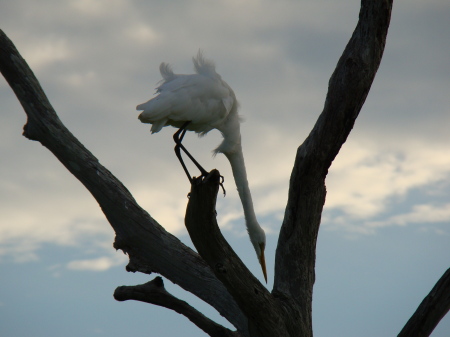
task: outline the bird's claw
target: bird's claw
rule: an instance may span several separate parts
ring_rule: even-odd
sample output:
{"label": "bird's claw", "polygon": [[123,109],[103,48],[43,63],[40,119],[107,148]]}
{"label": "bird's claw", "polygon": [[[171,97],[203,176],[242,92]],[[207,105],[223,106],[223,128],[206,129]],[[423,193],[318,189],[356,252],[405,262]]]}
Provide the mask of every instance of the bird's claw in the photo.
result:
{"label": "bird's claw", "polygon": [[[226,195],[226,191],[223,184],[224,182],[224,177],[222,176],[220,176],[220,180],[219,185],[221,186],[223,193],[224,198]],[[199,178],[202,179],[206,178],[206,177],[208,173],[207,174],[203,174],[198,177],[198,178],[196,177],[195,176],[190,179],[191,185],[193,182],[193,181]],[[190,198],[190,193],[188,193],[187,197]]]}

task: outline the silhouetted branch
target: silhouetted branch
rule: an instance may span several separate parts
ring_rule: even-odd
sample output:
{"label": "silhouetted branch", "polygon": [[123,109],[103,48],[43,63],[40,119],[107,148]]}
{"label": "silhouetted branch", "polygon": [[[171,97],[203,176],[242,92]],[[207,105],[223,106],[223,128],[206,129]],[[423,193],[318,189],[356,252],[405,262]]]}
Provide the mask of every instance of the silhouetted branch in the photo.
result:
{"label": "silhouetted branch", "polygon": [[[277,247],[275,263],[275,278],[273,294],[285,302],[288,308],[298,307],[303,334],[312,337],[312,294],[315,274],[316,243],[326,194],[325,179],[332,162],[346,140],[365,101],[379,66],[384,49],[392,10],[392,0],[362,0],[358,23],[330,79],[324,109],[310,134],[298,150],[290,181],[288,201]],[[292,306],[292,301],[298,304]]]}
{"label": "silhouetted branch", "polygon": [[133,286],[121,286],[117,288],[114,293],[114,298],[119,301],[135,300],[161,306],[175,311],[180,314],[182,314],[206,333],[211,336],[224,337],[236,337],[241,336],[236,332],[234,332],[216,323],[185,302],[175,297],[165,289],[163,279],[159,276],[154,279],[144,284]]}
{"label": "silhouetted branch", "polygon": [[426,337],[430,335],[443,317],[447,314],[450,309],[450,269],[448,269],[439,280],[427,296],[426,296],[413,315],[399,334],[398,337]]}
{"label": "silhouetted branch", "polygon": [[27,123],[24,127],[24,135],[29,139],[38,141],[52,152],[58,159],[93,195],[116,233],[115,248],[120,249],[129,255],[131,261],[126,270],[146,273],[157,272],[216,308],[220,314],[230,321],[241,332],[247,334],[247,320],[223,285],[214,275],[208,266],[200,256],[164,229],[140,207],[122,183],[103,166],[97,160],[72,134],[61,122],[33,73],[8,37],[0,29],[0,70],[18,98],[28,117]]}
{"label": "silhouetted branch", "polygon": [[193,243],[200,254],[213,270],[216,276],[220,279],[249,320],[249,327],[251,335],[262,336],[289,336],[284,319],[284,314],[278,304],[267,290],[246,267],[227,242],[222,235],[217,223],[215,210],[217,195],[219,189],[220,173],[216,170],[212,170],[207,177],[194,179],[191,188],[189,203],[186,211],[185,224]]}

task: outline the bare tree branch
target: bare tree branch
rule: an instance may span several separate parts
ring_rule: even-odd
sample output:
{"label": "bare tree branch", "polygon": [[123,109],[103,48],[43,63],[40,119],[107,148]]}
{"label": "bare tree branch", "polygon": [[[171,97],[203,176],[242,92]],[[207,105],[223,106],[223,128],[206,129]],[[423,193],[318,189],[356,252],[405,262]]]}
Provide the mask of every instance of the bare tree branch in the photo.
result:
{"label": "bare tree branch", "polygon": [[256,336],[289,336],[285,321],[284,313],[278,303],[268,291],[254,276],[243,263],[223,237],[217,224],[215,208],[217,195],[219,189],[220,173],[216,170],[212,170],[206,178],[195,179],[192,184],[185,220],[186,227],[193,242],[199,253],[211,267],[216,275],[224,284],[248,319],[250,334]]}
{"label": "bare tree branch", "polygon": [[135,300],[161,306],[175,311],[180,314],[182,314],[206,333],[211,336],[224,337],[237,337],[242,336],[235,332],[234,332],[212,321],[187,303],[177,298],[171,294],[165,289],[163,279],[159,276],[154,279],[144,284],[133,286],[121,286],[117,288],[114,293],[114,298],[119,301]]}
{"label": "bare tree branch", "polygon": [[115,248],[120,249],[129,255],[131,261],[126,270],[147,273],[156,272],[166,277],[211,305],[242,333],[247,334],[247,320],[221,282],[217,279],[203,259],[178,239],[166,231],[144,210],[140,207],[122,183],[104,167],[97,160],[70,132],[61,122],[33,73],[8,37],[0,29],[0,70],[21,103],[28,117],[27,123],[24,127],[24,135],[29,139],[38,141],[52,152],[59,160],[93,195],[116,233]]}
{"label": "bare tree branch", "polygon": [[[288,201],[277,247],[275,265],[275,278],[273,294],[286,303],[287,308],[298,308],[299,312],[292,314],[300,317],[305,335],[312,336],[312,295],[315,273],[316,241],[326,194],[325,179],[331,164],[350,132],[367,96],[380,63],[384,48],[392,10],[392,0],[362,0],[358,24],[338,63],[330,81],[324,109],[313,129],[305,141],[298,149],[294,167],[291,175]],[[296,302],[296,307],[291,303]]]}
{"label": "bare tree branch", "polygon": [[430,335],[443,317],[447,314],[450,309],[450,267],[443,275],[422,302],[397,337],[426,337]]}

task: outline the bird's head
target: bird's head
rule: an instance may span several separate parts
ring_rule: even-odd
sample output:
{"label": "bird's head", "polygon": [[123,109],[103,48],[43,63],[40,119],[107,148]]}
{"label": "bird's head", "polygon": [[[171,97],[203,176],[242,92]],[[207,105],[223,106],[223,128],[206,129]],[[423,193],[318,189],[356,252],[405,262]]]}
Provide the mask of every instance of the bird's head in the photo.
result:
{"label": "bird's head", "polygon": [[264,230],[258,225],[259,226],[252,227],[251,231],[249,228],[249,234],[250,238],[255,250],[258,260],[260,263],[264,276],[266,282],[267,284],[267,272],[266,268],[265,255],[264,255],[266,243],[266,238]]}

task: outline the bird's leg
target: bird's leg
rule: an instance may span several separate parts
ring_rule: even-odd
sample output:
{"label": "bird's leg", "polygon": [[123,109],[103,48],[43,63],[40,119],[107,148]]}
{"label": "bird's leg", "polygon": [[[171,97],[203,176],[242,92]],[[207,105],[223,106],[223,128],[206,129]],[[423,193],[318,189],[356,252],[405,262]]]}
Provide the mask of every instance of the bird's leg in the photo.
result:
{"label": "bird's leg", "polygon": [[192,179],[183,161],[181,156],[180,149],[187,155],[200,171],[201,172],[201,176],[206,176],[208,173],[195,159],[187,150],[182,143],[182,141],[186,133],[186,126],[191,122],[187,122],[182,125],[182,127],[174,134],[173,138],[176,144],[175,149],[176,154],[185,171],[188,176],[190,181],[192,182]]}
{"label": "bird's leg", "polygon": [[226,194],[226,191],[223,184],[224,182],[224,178],[222,175],[220,176],[221,180],[220,183],[219,183],[223,191],[223,195],[225,198]]}
{"label": "bird's leg", "polygon": [[[186,133],[186,127],[190,122],[188,121],[183,124],[178,131],[174,134],[173,138],[176,144],[174,149],[177,157],[179,160],[191,184],[192,182],[192,178],[181,156],[181,149],[186,154],[201,172],[201,176],[206,177],[208,173],[195,159],[187,150],[182,143],[182,141]],[[220,185],[222,188],[225,197],[226,193],[223,185],[224,179],[222,175]]]}
{"label": "bird's leg", "polygon": [[182,139],[183,139],[186,132],[185,128],[189,122],[187,122],[174,134],[173,138],[176,144],[174,149],[175,153],[181,164],[191,184],[192,182],[192,178],[182,158],[180,150],[182,146],[181,143]]}

